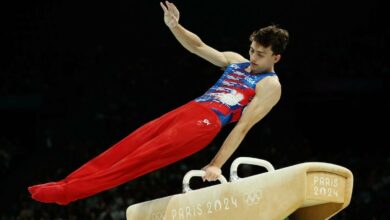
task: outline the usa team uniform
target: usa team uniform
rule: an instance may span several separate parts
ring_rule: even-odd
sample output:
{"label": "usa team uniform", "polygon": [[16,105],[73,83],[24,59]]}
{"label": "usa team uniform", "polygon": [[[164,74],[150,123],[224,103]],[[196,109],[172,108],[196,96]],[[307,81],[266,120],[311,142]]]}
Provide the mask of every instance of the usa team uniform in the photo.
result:
{"label": "usa team uniform", "polygon": [[132,180],[138,177],[173,163],[197,152],[209,144],[226,124],[238,121],[241,116],[243,110],[255,95],[255,88],[257,83],[266,77],[276,75],[272,72],[259,74],[246,73],[245,68],[249,66],[249,62],[229,65],[219,80],[206,93],[178,108],[171,111],[152,121],[145,124],[99,155],[83,165],[62,180],[27,187],[33,199],[41,202],[65,205],[76,200],[88,197]]}

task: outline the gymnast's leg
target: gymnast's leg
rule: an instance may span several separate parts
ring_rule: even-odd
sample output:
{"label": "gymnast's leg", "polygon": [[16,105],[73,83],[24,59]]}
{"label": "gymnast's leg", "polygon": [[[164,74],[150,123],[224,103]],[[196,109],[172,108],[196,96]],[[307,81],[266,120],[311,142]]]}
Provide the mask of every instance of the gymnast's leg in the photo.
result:
{"label": "gymnast's leg", "polygon": [[57,182],[52,182],[30,186],[28,189],[32,195],[37,193],[37,191],[45,188],[50,186],[52,190],[53,189],[60,184],[64,183],[64,181],[69,181],[74,178],[78,178],[92,174],[98,171],[110,168],[114,164],[148,141],[152,139],[156,136],[166,127],[172,122],[172,118],[177,114],[185,109],[185,105],[182,106],[167,113],[161,117],[150,122],[142,126],[120,141],[99,155],[83,165],[79,168],[70,174],[64,179]]}
{"label": "gymnast's leg", "polygon": [[[88,175],[100,170],[105,169],[111,167],[115,163],[136,149],[140,146],[145,142],[157,135],[159,131],[162,127],[166,126],[166,122],[169,121],[169,112],[166,117],[161,117],[144,125],[102,153],[96,157],[92,159],[70,174],[63,180],[57,182],[62,182],[67,179],[68,180]],[[52,185],[57,183],[55,182],[51,182],[49,183],[41,184],[30,187],[29,188],[30,191],[37,187],[41,187],[45,185]]]}
{"label": "gymnast's leg", "polygon": [[[143,139],[143,142],[138,140],[133,140],[138,144],[130,150],[124,150],[116,149],[113,151],[107,151],[102,154],[71,174],[66,178],[56,184],[49,184],[30,191],[34,199],[43,202],[54,202],[63,205],[78,199],[84,198],[134,179],[142,175],[174,162],[194,153],[208,144],[220,130],[220,125],[217,117],[212,112],[210,118],[210,111],[196,105],[190,104],[184,108],[180,108],[173,114],[168,113],[163,121],[155,125],[161,129],[155,130],[147,127],[143,127],[127,137],[137,139],[135,134],[142,134],[147,131],[154,131],[155,134],[149,135],[149,140]],[[110,162],[110,167],[104,163],[106,153],[110,154],[116,152],[113,156],[116,160],[106,157]],[[201,123],[207,114],[213,123]],[[117,144],[127,142],[123,140]],[[165,127],[160,125],[165,123]],[[127,144],[132,146],[132,142]],[[120,158],[116,154],[121,154]],[[89,163],[91,167],[87,166]]]}

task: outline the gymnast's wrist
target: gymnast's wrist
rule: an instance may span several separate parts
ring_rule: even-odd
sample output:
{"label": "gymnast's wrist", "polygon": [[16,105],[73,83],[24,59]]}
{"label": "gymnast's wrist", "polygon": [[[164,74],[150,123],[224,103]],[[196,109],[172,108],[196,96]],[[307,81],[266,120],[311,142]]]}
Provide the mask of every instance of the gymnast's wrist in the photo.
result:
{"label": "gymnast's wrist", "polygon": [[167,25],[169,29],[173,30],[174,29],[178,27],[179,25],[178,21],[177,23],[175,23]]}
{"label": "gymnast's wrist", "polygon": [[223,164],[221,164],[216,161],[211,161],[209,164],[209,166],[217,167],[217,168],[221,169]]}

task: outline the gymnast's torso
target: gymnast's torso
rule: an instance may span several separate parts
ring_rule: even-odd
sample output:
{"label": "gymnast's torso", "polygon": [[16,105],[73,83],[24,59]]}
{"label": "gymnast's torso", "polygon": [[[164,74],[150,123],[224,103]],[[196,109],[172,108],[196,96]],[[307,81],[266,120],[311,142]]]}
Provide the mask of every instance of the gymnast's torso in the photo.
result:
{"label": "gymnast's torso", "polygon": [[268,76],[276,76],[275,72],[269,72],[258,74],[254,74],[250,73],[245,70],[250,64],[248,61],[243,63],[237,63],[228,65],[225,71],[218,81],[205,93],[201,96],[195,99],[196,102],[213,110],[218,116],[223,126],[229,123],[238,121],[241,116],[243,110],[253,98],[255,94],[255,89],[258,82]]}

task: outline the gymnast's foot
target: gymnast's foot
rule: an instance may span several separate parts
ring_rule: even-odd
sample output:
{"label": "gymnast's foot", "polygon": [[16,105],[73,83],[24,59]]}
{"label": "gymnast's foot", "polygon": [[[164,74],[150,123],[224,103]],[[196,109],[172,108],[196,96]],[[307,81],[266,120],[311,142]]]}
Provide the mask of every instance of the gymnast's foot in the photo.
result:
{"label": "gymnast's foot", "polygon": [[60,205],[66,205],[70,203],[66,199],[66,198],[64,190],[64,186],[63,182],[48,182],[50,183],[41,184],[28,187],[28,189],[33,199],[44,203],[56,203]]}

